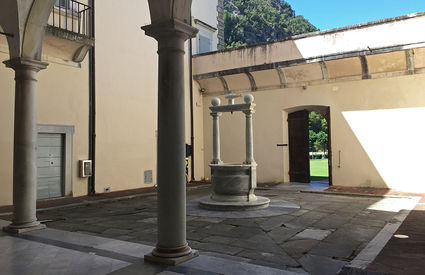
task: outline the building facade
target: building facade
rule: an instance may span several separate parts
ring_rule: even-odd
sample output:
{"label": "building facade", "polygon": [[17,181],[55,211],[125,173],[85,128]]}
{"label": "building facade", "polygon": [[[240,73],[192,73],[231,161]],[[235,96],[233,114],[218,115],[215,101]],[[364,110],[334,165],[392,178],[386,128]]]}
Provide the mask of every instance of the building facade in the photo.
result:
{"label": "building facade", "polygon": [[[228,93],[244,94],[253,93],[257,105],[254,120],[255,159],[258,164],[258,182],[272,182],[309,181],[308,154],[308,112],[315,111],[324,115],[329,125],[329,169],[331,184],[335,186],[389,188],[407,192],[425,192],[425,185],[420,181],[422,168],[421,157],[425,152],[421,144],[425,129],[420,121],[425,114],[425,62],[425,35],[419,31],[425,24],[425,13],[419,13],[384,20],[297,36],[287,40],[195,56],[194,61],[194,78],[199,88],[203,90],[205,155],[205,175],[209,177],[208,163],[212,158],[212,123],[208,108],[213,97],[219,97],[225,102],[224,96]],[[240,143],[240,137],[244,136],[243,117],[237,114],[220,117],[222,160],[226,162],[240,162],[243,155],[244,145]],[[297,167],[300,162],[306,164],[302,170]]]}
{"label": "building facade", "polygon": [[[425,192],[425,185],[420,184],[421,156],[425,153],[420,141],[425,131],[419,122],[425,111],[425,36],[417,30],[425,26],[425,17],[423,13],[294,37],[287,40],[223,51],[223,13],[222,1],[199,0],[192,3],[191,23],[200,32],[185,46],[186,51],[197,55],[192,59],[190,55],[185,56],[185,94],[186,144],[192,145],[193,153],[189,160],[189,174],[192,181],[210,178],[209,164],[212,159],[212,129],[209,108],[212,97],[223,97],[228,93],[253,93],[257,106],[254,121],[255,158],[258,164],[258,182],[294,182],[293,158],[289,151],[292,145],[288,120],[295,113],[317,111],[326,117],[330,126],[330,170],[331,184],[337,186],[390,188],[412,192]],[[37,199],[48,199],[156,186],[158,75],[157,43],[139,28],[150,24],[148,1],[131,0],[124,4],[109,0],[102,0],[92,6],[89,2],[57,1],[50,15],[43,45],[42,60],[49,63],[48,69],[39,72],[37,106],[38,143],[37,160]],[[15,84],[13,70],[0,65],[0,174],[1,182],[0,205],[12,205]],[[222,157],[227,162],[240,162],[245,145],[239,143],[244,131],[239,114],[221,117]],[[8,35],[0,35],[0,61],[9,60]],[[81,177],[80,160],[93,160],[93,177]],[[0,32],[8,34],[0,24]]]}
{"label": "building facade", "polygon": [[[57,1],[50,15],[42,49],[42,60],[49,63],[48,69],[39,72],[37,106],[38,142],[37,163],[38,173],[37,199],[45,199],[86,195],[93,191],[99,193],[155,186],[156,182],[156,151],[158,68],[157,42],[146,35],[140,27],[150,24],[148,1],[128,1],[124,4],[112,1],[98,1],[94,7],[90,1]],[[4,164],[0,169],[1,184],[0,205],[12,205],[14,113],[14,81],[13,70],[0,65],[0,81],[1,85],[0,106],[1,113],[0,160]],[[202,0],[192,3],[192,24],[201,31],[190,43],[186,43],[186,53],[191,46],[194,53],[217,50],[219,42],[217,1]],[[80,160],[93,160],[94,177],[81,177]],[[9,59],[7,36],[0,34],[0,60],[4,61]],[[190,55],[186,55],[186,107],[190,104],[190,90],[189,67]],[[191,119],[190,108],[186,108],[186,143],[191,145]],[[198,166],[202,168],[193,178],[199,179],[203,178],[203,156],[198,156]],[[196,154],[201,155],[203,148],[194,146]],[[87,52],[96,43],[92,57]],[[0,27],[0,32],[7,32]]]}

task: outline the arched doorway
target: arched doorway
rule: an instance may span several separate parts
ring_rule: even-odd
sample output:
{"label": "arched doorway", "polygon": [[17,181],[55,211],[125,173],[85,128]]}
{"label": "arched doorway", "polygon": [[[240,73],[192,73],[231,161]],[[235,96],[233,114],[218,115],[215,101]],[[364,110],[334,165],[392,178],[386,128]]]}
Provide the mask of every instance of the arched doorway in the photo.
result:
{"label": "arched doorway", "polygon": [[[316,183],[332,185],[332,169],[331,165],[332,161],[330,133],[330,108],[326,106],[302,106],[295,108],[288,109],[288,129],[289,163],[289,176],[291,182],[306,183]],[[312,117],[316,120],[322,120],[326,126],[321,129],[322,133],[316,130],[312,130]]]}

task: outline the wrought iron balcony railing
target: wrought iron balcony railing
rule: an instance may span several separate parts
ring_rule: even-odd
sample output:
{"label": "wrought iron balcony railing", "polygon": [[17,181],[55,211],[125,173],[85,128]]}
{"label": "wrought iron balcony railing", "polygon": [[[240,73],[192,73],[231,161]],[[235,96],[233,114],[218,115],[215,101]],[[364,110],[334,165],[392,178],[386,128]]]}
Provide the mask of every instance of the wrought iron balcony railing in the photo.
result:
{"label": "wrought iron balcony railing", "polygon": [[48,24],[55,27],[89,37],[91,37],[90,28],[90,22],[92,14],[92,9],[89,5],[73,0],[57,0],[50,16]]}

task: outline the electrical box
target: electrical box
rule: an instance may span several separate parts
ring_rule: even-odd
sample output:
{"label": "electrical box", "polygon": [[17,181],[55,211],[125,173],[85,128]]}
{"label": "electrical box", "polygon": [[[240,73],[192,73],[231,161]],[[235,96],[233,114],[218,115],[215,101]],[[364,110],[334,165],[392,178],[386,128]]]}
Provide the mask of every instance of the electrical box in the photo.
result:
{"label": "electrical box", "polygon": [[80,160],[79,163],[80,168],[79,166],[80,177],[85,178],[92,176],[92,161],[90,160]]}

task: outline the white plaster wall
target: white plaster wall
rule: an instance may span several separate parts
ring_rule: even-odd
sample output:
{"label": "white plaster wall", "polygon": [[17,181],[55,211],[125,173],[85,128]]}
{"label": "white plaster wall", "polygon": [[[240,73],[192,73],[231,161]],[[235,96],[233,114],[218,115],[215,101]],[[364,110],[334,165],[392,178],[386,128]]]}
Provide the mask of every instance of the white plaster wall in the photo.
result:
{"label": "white plaster wall", "polygon": [[[216,0],[192,0],[192,16],[193,20],[198,19],[216,28],[218,23],[217,20],[218,13],[217,9],[217,5],[218,1]],[[212,52],[213,51],[217,50],[218,38],[217,39],[218,31],[213,32],[212,48]],[[192,39],[193,48],[193,52],[196,53],[198,52],[198,47],[197,43],[196,38]]]}
{"label": "white plaster wall", "polygon": [[[0,119],[0,130],[1,128],[0,137],[0,177],[1,179],[0,184],[1,188],[0,197],[0,205],[8,205],[12,204],[12,191],[13,183],[12,185],[13,175],[13,141],[14,107],[14,70],[8,69],[4,66],[0,66],[0,108],[1,112]],[[0,62],[9,59],[9,55],[3,52],[0,52]]]}
{"label": "white plaster wall", "polygon": [[[113,191],[146,187],[156,183],[156,138],[155,134],[157,117],[157,44],[155,40],[145,35],[139,27],[150,24],[149,10],[147,1],[130,0],[124,5],[114,0],[105,0],[96,3],[96,129],[96,193],[103,193],[106,187]],[[153,184],[144,184],[144,174],[146,170],[153,170]]]}
{"label": "white plaster wall", "polygon": [[[425,184],[421,179],[423,157],[425,150],[421,137],[425,134],[425,127],[420,119],[425,116],[425,74],[343,82],[331,84],[308,86],[306,90],[299,88],[294,88],[258,91],[253,93],[257,105],[254,117],[254,144],[255,158],[258,164],[258,182],[289,181],[288,170],[289,156],[288,147],[277,147],[276,143],[287,143],[287,110],[295,107],[316,105],[329,106],[331,111],[332,167],[333,184],[339,186],[391,188],[409,192],[425,192]],[[221,152],[223,161],[228,162],[236,161],[241,162],[244,158],[244,117],[239,114],[225,114],[220,118],[221,136]],[[205,173],[209,177],[208,163],[212,160],[212,124],[208,109],[212,96],[204,96]],[[337,157],[341,150],[341,160]]]}
{"label": "white plaster wall", "polygon": [[207,23],[212,26],[217,26],[217,14],[218,16],[217,7],[217,0],[193,0],[192,3],[192,16],[193,16],[197,19],[199,19],[206,23]]}
{"label": "white plaster wall", "polygon": [[[112,0],[105,0],[96,4],[96,53],[97,131],[96,154],[96,192],[102,193],[107,186],[113,191],[146,187],[156,184],[156,139],[155,132],[157,128],[157,75],[158,71],[157,42],[152,38],[145,35],[140,26],[151,24],[147,1],[130,0],[124,5]],[[203,178],[202,135],[202,119],[199,119],[200,108],[195,106],[194,109],[196,153],[195,160],[196,179]],[[196,18],[215,26],[217,17],[210,14],[216,1],[195,0],[193,4],[192,15]],[[190,144],[190,97],[189,56],[185,55],[185,79],[186,143]],[[153,184],[145,184],[143,176],[145,170],[153,170]],[[194,102],[199,102],[199,88],[194,87]],[[188,51],[188,42],[185,49]]]}
{"label": "white plaster wall", "polygon": [[87,178],[80,178],[78,160],[88,159],[88,144],[89,128],[88,123],[89,109],[88,98],[89,94],[88,65],[88,57],[81,64],[81,68],[51,62],[46,70],[39,72],[38,99],[38,123],[42,124],[74,126],[72,160],[72,192],[73,196],[83,196],[88,194]]}
{"label": "white plaster wall", "polygon": [[[38,114],[37,122],[41,124],[64,125],[71,125],[75,127],[75,132],[73,136],[72,180],[73,186],[73,196],[81,196],[87,194],[87,179],[82,179],[78,177],[78,159],[88,159],[88,62],[86,61],[81,64],[81,68],[64,64],[53,62],[49,62],[47,69],[39,72],[38,77],[37,106]],[[8,205],[12,204],[13,157],[13,133],[14,111],[14,91],[15,87],[14,76],[14,71],[4,66],[0,66],[0,130],[0,164],[0,186],[2,191],[0,193],[0,205]],[[0,47],[0,61],[7,60],[9,57],[4,43]]]}

